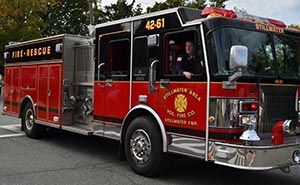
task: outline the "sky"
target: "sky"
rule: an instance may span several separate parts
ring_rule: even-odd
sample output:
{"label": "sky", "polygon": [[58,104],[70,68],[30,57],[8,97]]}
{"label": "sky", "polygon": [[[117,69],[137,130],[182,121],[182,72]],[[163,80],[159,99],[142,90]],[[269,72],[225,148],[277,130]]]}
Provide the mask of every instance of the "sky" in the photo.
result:
{"label": "sky", "polygon": [[[283,21],[286,25],[295,24],[300,25],[300,0],[230,0],[225,3],[227,9],[232,9],[235,7],[246,10],[249,14],[253,14],[254,15],[263,17],[270,18]],[[152,6],[156,3],[154,1],[161,2],[165,0],[136,0],[136,4],[141,3],[144,12],[148,6]],[[111,5],[109,4],[114,3],[118,0],[102,0],[102,7],[106,5]],[[132,2],[132,0],[128,0],[128,2]]]}

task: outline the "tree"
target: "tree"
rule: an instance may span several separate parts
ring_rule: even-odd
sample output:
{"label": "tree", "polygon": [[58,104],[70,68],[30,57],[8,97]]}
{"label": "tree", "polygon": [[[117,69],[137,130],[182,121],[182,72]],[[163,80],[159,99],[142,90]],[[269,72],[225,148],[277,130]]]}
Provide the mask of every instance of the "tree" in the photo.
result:
{"label": "tree", "polygon": [[288,28],[297,29],[295,30],[300,30],[300,25],[294,24],[292,24],[288,26]]}
{"label": "tree", "polygon": [[224,8],[225,6],[225,4],[224,3],[229,0],[209,0],[211,1],[205,0],[191,0],[193,1],[187,0],[167,0],[163,2],[155,2],[155,4],[151,7],[147,7],[147,12],[153,12],[170,8],[178,7],[179,6],[184,6],[199,9],[204,9],[207,5],[217,7]]}
{"label": "tree", "polygon": [[19,1],[13,0],[0,0],[0,56],[1,54],[0,62],[0,66],[3,66],[3,54],[5,45],[12,41],[23,41],[37,38],[42,37],[42,30],[48,25],[44,21],[42,17],[45,17],[47,13],[47,8],[52,6],[54,4],[54,0],[17,0]]}
{"label": "tree", "polygon": [[189,2],[185,5],[188,7],[189,7],[197,9],[201,9],[201,10],[205,8],[207,5],[206,4],[206,0],[195,0],[191,2]]}
{"label": "tree", "polygon": [[247,14],[249,13],[244,9],[242,7],[242,9],[235,7],[234,7],[233,11],[238,13]]}
{"label": "tree", "polygon": [[3,46],[10,41],[22,41],[40,37],[42,36],[41,31],[45,28],[46,24],[41,17],[46,16],[47,7],[52,5],[53,1],[41,0],[20,0],[16,1],[8,0],[0,0],[0,43],[0,50],[3,51]]}
{"label": "tree", "polygon": [[224,3],[229,0],[210,0],[210,1],[209,5],[213,7],[225,8],[225,4]]}
{"label": "tree", "polygon": [[141,4],[137,4],[136,8],[135,6],[134,8],[135,0],[133,0],[131,4],[129,4],[128,5],[127,0],[119,0],[115,3],[110,4],[112,5],[106,6],[104,7],[105,11],[103,12],[104,16],[102,19],[102,21],[109,21],[116,20],[124,18],[133,16],[140,15],[142,12]]}
{"label": "tree", "polygon": [[169,9],[167,8],[172,8],[180,6],[184,6],[186,4],[186,0],[167,0],[164,2],[155,2],[155,4],[151,7],[147,7],[147,11],[148,13],[157,11],[162,10]]}
{"label": "tree", "polygon": [[53,6],[48,6],[48,9],[47,16],[43,17],[43,18],[47,24],[47,28],[43,31],[43,35],[47,36],[52,35],[60,34],[64,33],[75,34],[85,35],[88,34],[88,29],[87,25],[89,24],[89,9],[87,0],[56,0],[56,4]]}

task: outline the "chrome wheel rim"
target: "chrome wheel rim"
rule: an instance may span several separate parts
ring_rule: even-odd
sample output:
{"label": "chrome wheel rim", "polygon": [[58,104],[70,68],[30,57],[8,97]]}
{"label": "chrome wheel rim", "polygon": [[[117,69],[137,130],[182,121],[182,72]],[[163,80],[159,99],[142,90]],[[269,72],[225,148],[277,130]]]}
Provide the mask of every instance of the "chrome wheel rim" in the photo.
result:
{"label": "chrome wheel rim", "polygon": [[141,129],[137,129],[132,135],[131,139],[130,140],[131,151],[132,155],[136,161],[140,164],[144,164],[145,163],[149,160],[151,152],[151,141],[148,135],[145,131]]}
{"label": "chrome wheel rim", "polygon": [[26,111],[25,118],[25,123],[27,130],[31,130],[33,127],[34,122],[34,118],[33,113],[31,109],[29,109]]}

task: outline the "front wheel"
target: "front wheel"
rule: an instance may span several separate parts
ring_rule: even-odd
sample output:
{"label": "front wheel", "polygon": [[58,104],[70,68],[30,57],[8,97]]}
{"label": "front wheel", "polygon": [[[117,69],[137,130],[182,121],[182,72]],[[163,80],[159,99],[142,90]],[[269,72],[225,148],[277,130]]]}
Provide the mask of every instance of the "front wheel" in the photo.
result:
{"label": "front wheel", "polygon": [[142,116],[135,119],[131,122],[127,130],[125,137],[125,153],[127,161],[130,166],[136,173],[141,175],[150,177],[151,176],[157,175],[161,173],[165,170],[167,166],[165,158],[162,150],[163,146],[162,140],[161,133],[156,124],[151,118],[146,116]]}
{"label": "front wheel", "polygon": [[34,113],[33,108],[31,103],[27,103],[24,110],[26,110],[25,111],[22,116],[22,126],[24,129],[25,134],[29,137],[33,138],[37,138],[41,136],[42,135],[42,131],[43,129],[42,125],[39,125],[35,123]]}

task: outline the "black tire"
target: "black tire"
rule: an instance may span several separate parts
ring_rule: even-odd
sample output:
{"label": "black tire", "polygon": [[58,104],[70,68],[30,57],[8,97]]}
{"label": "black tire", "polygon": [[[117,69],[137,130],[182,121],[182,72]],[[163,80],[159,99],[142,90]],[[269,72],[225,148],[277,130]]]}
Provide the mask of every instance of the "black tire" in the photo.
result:
{"label": "black tire", "polygon": [[128,163],[135,173],[145,176],[149,177],[161,174],[167,169],[168,164],[163,153],[163,145],[162,140],[161,133],[155,121],[149,117],[145,116],[140,116],[142,117],[135,118],[130,124],[125,135],[125,139],[124,143],[125,149],[125,155]]}
{"label": "black tire", "polygon": [[31,103],[27,103],[24,109],[25,110],[22,116],[22,126],[26,135],[31,138],[37,138],[41,136],[43,132],[43,126],[35,123],[35,117],[32,104]]}

